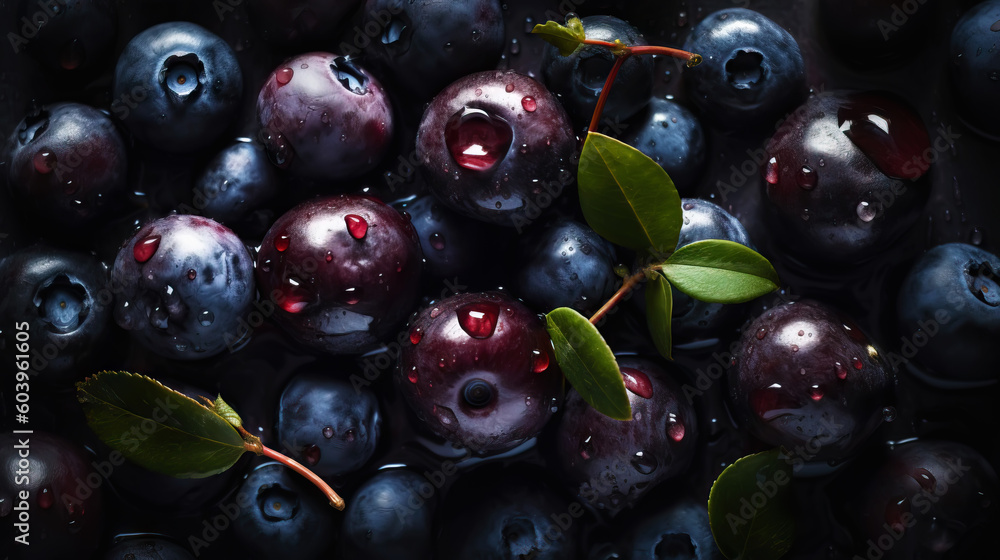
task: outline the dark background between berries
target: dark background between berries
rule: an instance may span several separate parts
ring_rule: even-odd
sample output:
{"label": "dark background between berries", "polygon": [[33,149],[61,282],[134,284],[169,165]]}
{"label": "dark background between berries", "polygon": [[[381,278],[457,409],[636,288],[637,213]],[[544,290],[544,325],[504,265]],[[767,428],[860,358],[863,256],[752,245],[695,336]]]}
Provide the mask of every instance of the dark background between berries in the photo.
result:
{"label": "dark background between berries", "polygon": [[[899,95],[917,109],[933,142],[943,136],[949,143],[929,172],[930,198],[915,226],[889,250],[866,263],[819,271],[789,259],[761,220],[763,161],[757,157],[776,127],[768,124],[750,132],[721,130],[704,118],[708,165],[694,189],[681,195],[712,201],[742,220],[758,250],[775,265],[787,290],[750,304],[751,313],[801,296],[821,300],[850,315],[885,351],[902,352],[896,325],[896,294],[907,270],[927,248],[949,242],[972,243],[994,254],[1000,251],[996,217],[1000,209],[995,166],[1000,148],[963,125],[949,81],[948,46],[951,29],[974,1],[897,2],[921,6],[892,33],[913,34],[908,26],[921,28],[898,61],[867,60],[861,39],[826,7],[840,3],[780,0],[601,1],[509,0],[503,13],[507,38],[499,66],[541,79],[544,42],[528,33],[533,24],[563,17],[569,9],[582,15],[612,14],[636,24],[651,44],[681,47],[692,27],[714,10],[743,6],[763,13],[796,37],[805,63],[807,85],[815,94],[837,90],[885,90]],[[274,48],[257,36],[242,0],[151,2],[116,2],[118,26],[112,53],[87,63],[83,79],[61,78],[26,55],[13,56],[8,43],[0,44],[0,138],[4,139],[32,106],[69,101],[112,110],[112,78],[117,57],[131,37],[157,23],[182,19],[200,24],[232,46],[243,72],[244,93],[237,118],[211,147],[189,154],[161,154],[128,139],[130,211],[98,224],[82,238],[30,221],[8,199],[6,161],[0,165],[0,258],[42,240],[53,246],[88,251],[108,265],[135,227],[191,203],[191,190],[206,164],[237,137],[257,137],[256,102],[262,81],[287,57],[310,50],[336,51],[355,37],[353,30],[302,49]],[[454,448],[422,428],[392,385],[392,361],[384,356],[334,357],[307,350],[267,320],[253,330],[251,343],[236,351],[193,363],[164,360],[133,342],[112,323],[106,360],[86,356],[85,367],[125,368],[166,380],[178,378],[208,394],[221,391],[256,435],[275,442],[276,408],[281,391],[295,373],[323,371],[372,382],[383,418],[382,435],[373,457],[361,471],[333,480],[350,505],[353,494],[382,466],[406,464],[435,483],[436,528],[448,522],[454,501],[464,516],[472,509],[468,496],[453,496],[448,490],[468,470],[485,472],[479,464],[521,464],[532,475],[559,491],[538,508],[574,499],[559,483],[551,442],[554,420],[531,449],[484,460]],[[1000,471],[1000,387],[944,391],[929,387],[901,371],[896,392],[896,419],[877,428],[858,460],[832,482],[829,476],[799,480],[800,533],[789,558],[851,558],[844,523],[856,514],[842,497],[865,490],[875,475],[864,467],[891,442],[914,437],[952,440],[971,446]],[[589,513],[576,517],[567,531],[584,559],[616,558],[614,549],[673,504],[704,503],[713,479],[737,457],[767,448],[731,425],[719,382],[695,400],[699,418],[699,448],[691,469],[651,491],[636,508],[608,523]],[[160,478],[123,469],[101,485],[105,520],[96,557],[110,551],[117,536],[138,533],[160,535],[190,550],[189,536],[204,538],[207,525],[238,503],[237,484],[226,477],[178,483],[177,496],[161,495],[144,502],[141,488],[162,485]],[[374,171],[339,185],[337,192],[365,191],[391,203],[426,191],[417,174],[408,175],[424,100],[409,100],[386,83],[396,114],[396,137],[388,155]],[[424,279],[422,304],[454,293],[514,286],[513,267],[504,266],[520,236],[480,226],[481,251],[500,257],[445,278]],[[51,431],[83,447],[89,460],[106,469],[111,452],[90,433],[68,387],[52,388],[33,380],[31,428]],[[296,204],[324,191],[321,184],[282,175],[276,197],[255,217],[234,228],[251,246],[260,242],[272,221]],[[615,351],[655,355],[641,319],[625,304],[603,329]],[[727,347],[740,333],[734,330],[716,347],[697,353],[676,352],[678,382],[693,382],[698,373],[728,368]],[[236,521],[200,550],[200,558],[228,558],[262,553],[236,541],[254,534],[253,523]],[[660,58],[655,61],[654,96],[666,96],[687,106],[682,62]],[[13,430],[10,362],[4,364],[2,430]],[[0,3],[0,27],[5,32],[18,17],[19,2]],[[234,469],[238,481],[263,461],[245,457]],[[184,499],[209,487],[213,496],[191,510]],[[554,211],[573,215],[576,197],[563,195]],[[288,557],[295,557],[297,542],[313,536],[288,532]],[[704,523],[689,530],[693,540],[704,539]],[[334,513],[328,532],[337,533],[342,514]],[[14,293],[0,277],[0,298]],[[550,510],[556,514],[577,511],[562,504]],[[12,324],[0,325],[9,346]],[[385,341],[406,343],[406,331]],[[482,490],[482,504],[499,503]],[[303,495],[314,491],[303,484],[293,487]],[[624,123],[601,123],[613,131]],[[412,511],[427,516],[424,503]],[[2,551],[12,546],[6,532]]]}

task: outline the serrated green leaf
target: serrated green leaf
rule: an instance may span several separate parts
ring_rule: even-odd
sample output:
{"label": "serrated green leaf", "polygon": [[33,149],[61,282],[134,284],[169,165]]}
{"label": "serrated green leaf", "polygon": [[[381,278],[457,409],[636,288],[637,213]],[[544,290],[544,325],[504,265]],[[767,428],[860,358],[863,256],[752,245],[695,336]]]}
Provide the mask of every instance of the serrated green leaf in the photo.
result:
{"label": "serrated green leaf", "polygon": [[225,419],[194,400],[145,376],[124,372],[102,372],[77,384],[78,395],[88,423],[101,440],[131,461],[151,470],[179,478],[201,478],[227,471],[247,450],[242,437]]}
{"label": "serrated green leaf", "polygon": [[630,420],[632,413],[622,375],[613,353],[595,326],[575,310],[563,307],[552,311],[546,315],[546,326],[552,340],[557,361],[565,376],[585,401],[598,411],[616,420]]}
{"label": "serrated green leaf", "polygon": [[711,488],[708,504],[710,526],[716,543],[722,553],[730,560],[776,560],[785,554],[792,546],[795,530],[794,513],[789,501],[792,490],[792,471],[790,462],[776,449],[741,458],[725,469]]}
{"label": "serrated green leaf", "polygon": [[776,290],[780,281],[772,265],[760,254],[741,244],[726,240],[709,239],[694,242],[677,249],[661,266],[662,273],[680,291],[697,299],[712,303],[736,303],[748,301]]}
{"label": "serrated green leaf", "polygon": [[669,282],[659,273],[653,275],[646,287],[646,309],[647,321],[654,344],[660,353],[668,359],[672,359],[672,338],[671,331],[672,309],[672,291]]}
{"label": "serrated green leaf", "polygon": [[680,198],[672,181],[660,165],[632,146],[598,133],[590,132],[582,150],[578,171],[579,196],[582,210],[588,223],[598,234],[616,244],[639,251],[649,250],[667,256],[676,248],[681,225],[682,213]]}
{"label": "serrated green leaf", "polygon": [[554,21],[548,21],[543,24],[536,24],[532,30],[532,34],[537,34],[543,39],[556,47],[562,56],[570,56],[582,44],[586,37],[582,22],[579,18],[570,18],[564,25]]}

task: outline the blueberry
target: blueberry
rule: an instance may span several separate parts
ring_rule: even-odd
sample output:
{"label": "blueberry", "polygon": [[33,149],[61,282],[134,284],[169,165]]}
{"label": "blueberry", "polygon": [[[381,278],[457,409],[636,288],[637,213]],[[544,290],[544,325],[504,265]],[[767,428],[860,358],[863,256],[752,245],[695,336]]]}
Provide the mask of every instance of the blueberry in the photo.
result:
{"label": "blueberry", "polygon": [[191,152],[208,146],[224,132],[235,116],[241,99],[243,84],[242,74],[232,49],[225,41],[200,26],[187,22],[170,22],[153,26],[134,36],[125,47],[118,60],[114,77],[112,113],[124,123],[134,137],[156,149],[171,152]]}
{"label": "blueberry", "polygon": [[475,263],[486,265],[487,255],[481,248],[491,240],[490,232],[483,223],[458,214],[438,201],[435,197],[425,194],[394,205],[408,215],[419,238],[425,262],[425,273],[435,279],[452,279],[460,277],[465,281],[470,271],[478,268]]}
{"label": "blueberry", "polygon": [[291,451],[294,457],[321,476],[334,477],[357,471],[372,457],[378,443],[382,422],[376,397],[369,391],[355,387],[347,381],[316,374],[302,374],[295,377],[282,392],[278,409],[277,432],[282,447]]}
{"label": "blueberry", "polygon": [[424,113],[417,136],[416,152],[431,192],[445,204],[461,214],[484,221],[521,230],[541,215],[574,179],[570,169],[576,148],[576,141],[566,113],[552,94],[535,80],[515,72],[490,71],[469,75],[451,84],[435,97]]}
{"label": "blueberry", "polygon": [[620,284],[620,279],[614,272],[616,257],[613,245],[599,236],[589,227],[574,221],[561,221],[534,231],[523,239],[519,249],[521,266],[516,279],[516,291],[540,312],[547,312],[558,307],[571,307],[587,315],[596,311]]}
{"label": "blueberry", "polygon": [[[578,125],[588,125],[595,111],[598,98],[616,58],[607,48],[589,45],[582,46],[569,56],[561,56],[554,45],[547,45],[542,60],[545,84],[559,96]],[[626,61],[619,72],[602,114],[602,119],[617,122],[627,119],[643,108],[650,99],[653,86],[653,59],[648,56],[633,56]],[[640,31],[628,23],[613,16],[596,15],[582,18],[583,27],[588,39],[612,42],[618,40],[629,46],[648,45]]]}
{"label": "blueberry", "polygon": [[15,53],[24,48],[49,69],[70,76],[89,73],[105,64],[107,54],[114,45],[118,19],[114,2],[110,0],[58,0],[40,3],[36,0],[25,0],[21,3],[20,16],[37,25],[37,33],[30,37],[18,33],[8,36]]}
{"label": "blueberry", "polygon": [[996,383],[998,376],[992,365],[994,345],[1000,332],[1000,287],[996,276],[1000,269],[1000,258],[975,246],[959,243],[936,246],[921,257],[907,275],[899,291],[897,306],[897,324],[904,343],[901,354],[928,369],[921,377],[939,387],[953,387]]}
{"label": "blueberry", "polygon": [[358,176],[374,168],[384,156],[394,136],[394,119],[388,98],[382,85],[352,58],[324,52],[315,52],[297,56],[285,62],[271,73],[261,89],[257,101],[257,113],[261,137],[274,165],[301,176],[324,181],[337,181]]}
{"label": "blueberry", "polygon": [[[107,286],[108,274],[104,266],[90,255],[39,244],[23,249],[8,257],[0,265],[0,275],[8,289],[6,297],[0,300],[0,320],[12,329],[15,324],[24,324],[22,330],[30,334],[30,347],[39,354],[33,367],[40,374],[38,379],[54,385],[66,386],[83,378],[84,370],[106,360],[113,295]],[[10,338],[8,352],[15,352],[14,339]]]}
{"label": "blueberry", "polygon": [[535,314],[517,300],[500,293],[455,294],[420,311],[410,323],[409,338],[400,351],[397,385],[410,406],[432,431],[454,443],[484,454],[507,451],[537,435],[559,405],[562,387],[561,371],[555,361],[551,342],[543,324]]}
{"label": "blueberry", "polygon": [[757,317],[745,330],[739,343],[734,364],[729,372],[729,391],[736,417],[752,435],[770,445],[802,450],[798,455],[806,461],[839,461],[850,457],[882,421],[884,408],[890,403],[894,386],[894,372],[866,334],[845,314],[818,302],[804,300],[779,305]]}
{"label": "blueberry", "polygon": [[258,221],[273,221],[273,215],[264,207],[278,191],[278,181],[274,167],[269,161],[262,145],[244,138],[232,143],[221,151],[209,162],[196,181],[193,192],[193,207],[207,217],[232,228],[247,223],[253,214],[266,214]]}
{"label": "blueberry", "polygon": [[703,129],[696,115],[679,104],[661,97],[653,97],[645,108],[631,119],[620,139],[624,142],[638,149],[658,163],[669,175],[680,193],[692,193],[697,184],[707,162],[707,149]]}
{"label": "blueberry", "polygon": [[372,350],[410,313],[416,302],[421,272],[421,250],[413,226],[396,210],[375,198],[356,195],[341,195],[313,200],[293,208],[274,223],[262,243],[257,260],[257,272],[261,293],[268,297],[275,321],[306,345],[336,354],[357,354]]}
{"label": "blueberry", "polygon": [[235,534],[245,554],[254,559],[267,560],[275,558],[314,558],[327,557],[333,547],[333,538],[336,521],[334,511],[319,492],[300,475],[278,463],[268,462],[257,467],[248,475],[239,488],[231,505],[238,513],[232,524]]}
{"label": "blueberry", "polygon": [[240,337],[239,323],[248,312],[254,297],[253,261],[246,248],[231,230],[207,218],[189,215],[171,215],[142,226],[118,253],[112,272],[112,288],[116,293],[115,319],[119,326],[129,331],[135,339],[154,352],[174,359],[191,360],[212,356],[236,345]]}
{"label": "blueberry", "polygon": [[752,126],[774,121],[784,111],[798,103],[805,95],[804,62],[797,43],[791,35],[771,20],[757,12],[743,8],[730,8],[711,13],[693,29],[685,42],[684,50],[701,55],[704,59],[699,65],[685,69],[685,81],[688,86],[691,101],[701,110],[703,117],[726,129]]}
{"label": "blueberry", "polygon": [[151,535],[127,538],[117,542],[111,547],[102,560],[191,560],[195,558],[188,550],[163,537]]}
{"label": "blueberry", "polygon": [[559,465],[578,496],[592,506],[615,514],[633,505],[635,501],[658,484],[684,471],[693,459],[698,438],[698,430],[694,410],[683,396],[681,389],[669,374],[650,360],[621,355],[618,359],[633,414],[633,421],[614,420],[595,410],[573,389],[567,394],[565,409],[555,433]]}
{"label": "blueberry", "polygon": [[77,103],[56,103],[30,112],[17,126],[8,141],[5,151],[9,158],[8,176],[14,197],[50,230],[67,230],[77,233],[86,233],[85,227],[113,213],[125,198],[127,159],[125,145],[113,122],[104,112]]}
{"label": "blueberry", "polygon": [[341,528],[340,547],[344,560],[422,560],[428,557],[432,546],[432,524],[437,495],[431,494],[431,498],[424,498],[428,488],[435,489],[426,478],[404,468],[380,471],[360,486],[348,503]]}
{"label": "blueberry", "polygon": [[[353,46],[363,49],[365,54],[380,70],[380,75],[392,81],[414,101],[428,100],[450,83],[468,74],[493,68],[503,51],[505,31],[501,2],[497,0],[467,0],[460,2],[441,2],[433,0],[413,0],[404,3],[397,0],[367,0],[363,9],[363,17],[353,36]],[[353,54],[350,47],[341,42],[346,54]],[[369,30],[379,32],[373,38]],[[370,39],[367,45],[357,44]]]}
{"label": "blueberry", "polygon": [[952,31],[950,44],[951,78],[957,106],[961,115],[970,128],[991,139],[1000,138],[1000,110],[992,103],[1000,89],[1000,52],[995,48],[996,33],[993,29],[1000,20],[1000,1],[990,0],[978,4],[964,14]]}
{"label": "blueberry", "polygon": [[722,560],[722,556],[713,537],[705,504],[686,500],[681,500],[666,504],[659,503],[624,524],[628,529],[623,547],[630,551],[629,560]]}

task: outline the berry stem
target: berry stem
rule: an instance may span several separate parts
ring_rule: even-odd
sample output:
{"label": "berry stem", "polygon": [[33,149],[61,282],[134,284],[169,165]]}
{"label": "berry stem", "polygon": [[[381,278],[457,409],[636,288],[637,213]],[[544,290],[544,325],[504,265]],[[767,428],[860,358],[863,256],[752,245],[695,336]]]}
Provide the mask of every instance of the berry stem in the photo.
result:
{"label": "berry stem", "polygon": [[323,492],[327,497],[331,506],[341,511],[345,509],[345,502],[323,479],[298,462],[280,453],[265,446],[261,446],[261,454],[277,461],[289,467],[305,477]]}
{"label": "berry stem", "polygon": [[[605,105],[613,83],[621,67],[630,55],[627,51],[624,55],[617,56],[614,64],[607,78],[599,96],[591,122],[588,128],[588,132],[596,132]],[[613,47],[616,45],[608,43]]]}
{"label": "berry stem", "polygon": [[634,286],[640,282],[645,277],[646,271],[640,271],[625,279],[621,287],[616,292],[588,321],[592,324],[596,324],[602,317],[628,294]]}

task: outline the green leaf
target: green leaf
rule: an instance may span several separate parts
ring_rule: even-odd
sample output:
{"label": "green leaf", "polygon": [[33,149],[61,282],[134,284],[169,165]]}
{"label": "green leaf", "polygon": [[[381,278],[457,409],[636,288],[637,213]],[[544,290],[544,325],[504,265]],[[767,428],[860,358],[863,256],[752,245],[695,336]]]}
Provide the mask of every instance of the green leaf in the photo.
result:
{"label": "green leaf", "polygon": [[694,242],[680,248],[662,264],[661,271],[678,290],[694,298],[711,303],[737,303],[747,301],[771,292],[779,287],[779,278],[771,264],[760,254],[741,244],[726,240],[709,239]]}
{"label": "green leaf", "polygon": [[656,254],[669,255],[676,248],[682,217],[680,197],[671,179],[659,165],[640,151],[624,143],[592,131],[587,137],[580,157],[578,180],[581,207],[588,223],[598,234],[616,244],[639,251],[652,249]]}
{"label": "green leaf", "polygon": [[101,440],[130,460],[148,469],[179,478],[201,478],[227,471],[247,451],[246,444],[234,427],[217,414],[194,400],[147,377],[125,372],[102,372],[77,384],[78,395],[88,423]]}
{"label": "green leaf", "polygon": [[792,491],[792,471],[790,462],[777,449],[741,458],[724,470],[711,488],[708,505],[709,520],[714,539],[720,550],[729,560],[776,560],[785,554],[792,546],[795,529],[795,518],[789,501]]}
{"label": "green leaf", "polygon": [[532,34],[538,34],[543,39],[556,47],[562,56],[570,56],[581,45],[586,38],[582,22],[579,18],[570,18],[564,25],[554,21],[549,21],[544,24],[536,24],[532,30]]}
{"label": "green leaf", "polygon": [[656,272],[648,283],[646,289],[646,309],[647,321],[654,344],[660,353],[668,359],[672,359],[671,321],[672,317],[672,291],[669,282],[660,274]]}
{"label": "green leaf", "polygon": [[546,325],[554,346],[555,356],[565,376],[585,401],[598,411],[616,420],[631,420],[631,409],[627,393],[619,367],[611,350],[597,329],[586,318],[573,309],[562,307],[549,312],[546,317]]}

